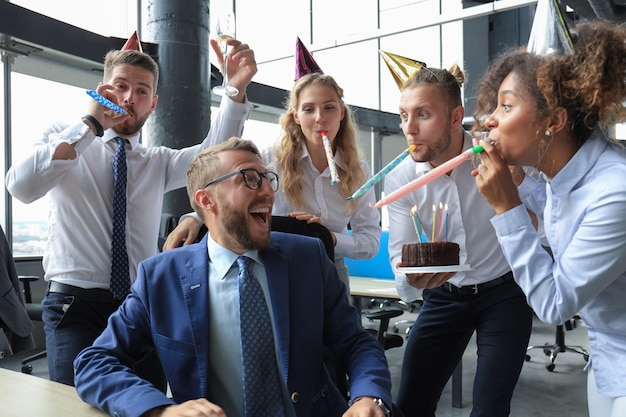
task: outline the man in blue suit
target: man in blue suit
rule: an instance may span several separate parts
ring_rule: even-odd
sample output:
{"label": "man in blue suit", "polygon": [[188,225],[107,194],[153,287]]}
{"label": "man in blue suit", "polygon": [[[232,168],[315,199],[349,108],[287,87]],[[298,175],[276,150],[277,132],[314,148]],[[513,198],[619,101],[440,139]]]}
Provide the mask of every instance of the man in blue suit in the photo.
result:
{"label": "man in blue suit", "polygon": [[[384,417],[391,406],[391,382],[384,351],[377,341],[362,327],[356,310],[345,297],[345,290],[319,239],[270,231],[271,213],[279,178],[264,166],[256,146],[250,141],[232,138],[227,142],[205,150],[194,159],[187,173],[187,188],[191,203],[210,231],[200,243],[161,253],[141,263],[132,292],[117,312],[112,315],[106,329],[93,345],[82,351],[74,362],[76,388],[82,399],[112,415],[121,416],[267,416],[355,416]],[[271,321],[268,332],[274,344],[268,374],[276,373],[278,412],[269,413],[265,407],[254,415],[246,413],[244,375],[241,343],[239,290],[237,282],[238,258],[244,255],[252,260],[251,273],[261,286]],[[157,350],[173,395],[171,399],[132,372],[131,365],[153,350]],[[333,384],[323,364],[323,345],[327,345],[349,375],[351,399],[349,405]]]}

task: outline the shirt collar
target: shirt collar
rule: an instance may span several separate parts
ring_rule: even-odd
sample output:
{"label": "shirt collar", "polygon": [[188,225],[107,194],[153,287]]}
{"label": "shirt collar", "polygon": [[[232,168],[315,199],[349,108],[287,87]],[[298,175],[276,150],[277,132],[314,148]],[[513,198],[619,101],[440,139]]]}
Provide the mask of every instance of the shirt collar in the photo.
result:
{"label": "shirt collar", "polygon": [[257,250],[253,250],[246,252],[242,255],[237,254],[228,249],[225,248],[216,242],[209,233],[207,240],[207,244],[209,261],[215,270],[216,275],[222,279],[224,279],[234,264],[236,268],[236,261],[239,256],[246,256],[258,263],[262,265],[263,263]]}
{"label": "shirt collar", "polygon": [[551,185],[552,191],[557,195],[563,195],[571,192],[578,182],[593,168],[604,151],[610,142],[604,137],[602,131],[596,130],[583,144],[580,148],[555,177],[551,179],[544,175],[544,177]]}
{"label": "shirt collar", "polygon": [[[346,169],[345,165],[343,163],[343,152],[341,149],[337,149],[336,153],[333,155],[333,159],[335,162],[336,166],[340,168],[345,171]],[[303,141],[302,146],[302,153],[300,159],[301,160],[307,158],[311,160],[310,154],[307,147],[306,146]]]}
{"label": "shirt collar", "polygon": [[[113,140],[119,136],[121,136],[112,129],[107,129],[109,130],[106,130],[102,138],[103,142],[106,143]],[[134,135],[129,137],[124,138],[129,141],[131,148],[131,149],[135,149],[138,146],[139,142],[140,134],[138,133]]]}

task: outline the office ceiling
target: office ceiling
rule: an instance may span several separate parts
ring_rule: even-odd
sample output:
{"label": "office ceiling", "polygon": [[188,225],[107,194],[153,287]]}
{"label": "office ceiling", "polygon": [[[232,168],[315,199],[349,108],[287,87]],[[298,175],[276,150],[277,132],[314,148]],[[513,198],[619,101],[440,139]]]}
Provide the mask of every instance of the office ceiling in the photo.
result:
{"label": "office ceiling", "polygon": [[[583,18],[587,20],[602,19],[626,22],[626,0],[557,0],[563,10],[566,10],[564,6],[568,6],[573,9],[577,19]],[[476,3],[490,3],[495,0],[472,0]]]}
{"label": "office ceiling", "polygon": [[575,14],[580,17],[590,20],[599,19],[604,19],[622,22],[626,22],[626,0],[559,0],[559,2],[562,6],[566,5],[573,9]]}

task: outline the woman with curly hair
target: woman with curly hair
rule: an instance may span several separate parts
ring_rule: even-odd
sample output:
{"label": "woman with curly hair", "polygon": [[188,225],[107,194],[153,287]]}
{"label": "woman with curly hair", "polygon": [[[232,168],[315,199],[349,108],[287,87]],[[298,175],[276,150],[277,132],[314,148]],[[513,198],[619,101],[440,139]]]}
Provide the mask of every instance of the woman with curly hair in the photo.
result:
{"label": "woman with curly hair", "polygon": [[[626,100],[626,27],[610,22],[599,21],[578,24],[574,29],[574,53],[570,55],[552,55],[541,57],[522,51],[509,52],[491,64],[481,84],[476,114],[476,127],[489,129],[489,140],[484,142],[485,152],[481,154],[481,165],[473,172],[479,191],[497,212],[492,223],[517,281],[537,315],[544,323],[561,324],[578,313],[588,328],[590,355],[587,392],[590,417],[626,416],[626,258],[626,148],[608,138],[606,133],[616,123],[624,120],[624,104]],[[541,247],[541,241],[524,205],[543,219],[544,231],[554,257]],[[535,182],[519,170],[510,170],[509,166],[534,166],[540,171],[545,183]]]}
{"label": "woman with curly hair", "polygon": [[[349,276],[343,258],[366,259],[375,256],[379,250],[381,229],[379,212],[368,206],[376,202],[373,188],[356,200],[347,200],[369,177],[371,173],[367,163],[361,159],[356,141],[356,129],[351,111],[343,100],[343,90],[331,76],[318,73],[311,73],[301,77],[296,81],[286,104],[286,111],[280,118],[281,136],[278,142],[261,150],[265,163],[279,175],[279,187],[273,209],[272,215],[289,216],[312,223],[322,223],[331,233],[335,246],[335,263],[349,295]],[[168,237],[164,249],[169,249],[179,245],[181,241],[192,243],[200,227],[197,222],[185,219]],[[329,164],[321,134],[324,130],[331,144],[340,182],[332,185]],[[348,224],[351,230],[348,234]]]}

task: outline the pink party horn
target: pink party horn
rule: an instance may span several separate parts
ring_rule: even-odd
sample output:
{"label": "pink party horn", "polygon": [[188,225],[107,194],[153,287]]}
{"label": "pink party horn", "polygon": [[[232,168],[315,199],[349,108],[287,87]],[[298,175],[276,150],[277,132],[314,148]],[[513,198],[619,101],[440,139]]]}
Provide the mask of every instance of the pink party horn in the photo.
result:
{"label": "pink party horn", "polygon": [[415,190],[450,171],[462,163],[473,155],[477,154],[484,151],[484,149],[481,145],[477,145],[444,163],[422,176],[397,189],[377,202],[371,207],[378,208],[387,205],[407,195]]}

